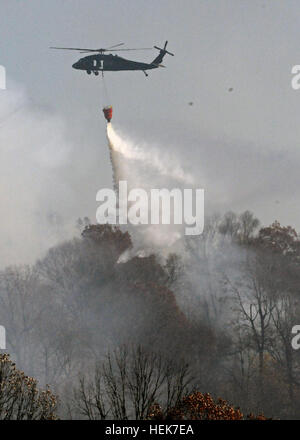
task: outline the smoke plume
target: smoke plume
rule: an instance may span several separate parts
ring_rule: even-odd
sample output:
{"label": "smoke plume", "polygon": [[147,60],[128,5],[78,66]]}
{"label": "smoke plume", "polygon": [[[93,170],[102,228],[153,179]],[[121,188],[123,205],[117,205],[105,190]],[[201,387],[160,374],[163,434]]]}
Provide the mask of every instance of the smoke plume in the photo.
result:
{"label": "smoke plume", "polygon": [[0,174],[1,198],[0,267],[10,264],[31,263],[51,246],[74,235],[74,229],[71,223],[67,224],[67,217],[70,222],[65,201],[70,200],[71,190],[62,178],[62,171],[67,165],[71,155],[71,145],[65,140],[64,125],[61,119],[56,115],[47,111],[35,108],[28,98],[24,90],[18,85],[13,84],[1,94],[0,109],[0,141],[1,151]]}

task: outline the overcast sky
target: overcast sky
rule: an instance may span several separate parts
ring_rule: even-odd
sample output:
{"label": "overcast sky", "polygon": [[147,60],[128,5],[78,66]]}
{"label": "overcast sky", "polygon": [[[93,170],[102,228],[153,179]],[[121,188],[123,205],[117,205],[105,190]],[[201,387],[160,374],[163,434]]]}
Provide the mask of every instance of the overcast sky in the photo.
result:
{"label": "overcast sky", "polygon": [[[5,0],[0,0],[0,63],[7,69],[7,91],[0,91],[0,176],[1,187],[0,210],[6,236],[0,235],[0,245],[13,246],[13,229],[20,228],[18,239],[30,245],[30,239],[47,216],[54,212],[69,224],[74,224],[77,217],[87,215],[94,221],[97,205],[95,198],[97,190],[111,185],[111,170],[107,148],[104,118],[101,111],[103,104],[112,104],[114,108],[113,123],[129,136],[155,146],[178,158],[184,168],[195,176],[200,188],[204,188],[209,209],[221,211],[250,209],[267,225],[276,219],[300,229],[299,202],[300,128],[300,92],[291,88],[291,67],[300,63],[300,9],[298,0]],[[150,71],[147,79],[142,72],[107,72],[106,79],[110,102],[104,102],[102,79],[71,68],[81,55],[75,52],[51,51],[48,46],[104,47],[123,42],[129,47],[150,47],[164,44],[165,39],[169,41],[169,49],[176,57],[165,56],[164,64],[167,68]],[[130,52],[121,55],[139,61],[152,61],[158,53],[154,51]],[[31,255],[38,255],[43,248],[40,239]],[[26,260],[25,252],[20,261]]]}

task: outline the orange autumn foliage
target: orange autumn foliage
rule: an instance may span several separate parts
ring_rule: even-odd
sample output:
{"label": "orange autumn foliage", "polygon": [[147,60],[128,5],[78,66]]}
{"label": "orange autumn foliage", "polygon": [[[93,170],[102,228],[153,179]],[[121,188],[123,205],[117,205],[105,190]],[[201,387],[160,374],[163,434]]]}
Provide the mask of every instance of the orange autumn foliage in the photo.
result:
{"label": "orange autumn foliage", "polygon": [[[170,408],[165,412],[162,409],[158,404],[153,405],[149,414],[149,419],[154,420],[244,420],[245,417],[239,408],[235,408],[229,404],[226,400],[220,398],[215,401],[209,393],[203,394],[200,392],[195,392],[181,399],[174,407]],[[255,416],[251,414],[246,417],[246,418],[254,420],[267,420],[263,415]]]}

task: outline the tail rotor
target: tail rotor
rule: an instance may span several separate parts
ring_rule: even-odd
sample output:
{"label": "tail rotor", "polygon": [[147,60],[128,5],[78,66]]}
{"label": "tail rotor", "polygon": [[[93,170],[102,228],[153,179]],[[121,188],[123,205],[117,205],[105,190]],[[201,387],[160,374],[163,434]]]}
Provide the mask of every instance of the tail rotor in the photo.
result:
{"label": "tail rotor", "polygon": [[154,48],[160,51],[162,55],[168,54],[172,56],[174,56],[174,54],[166,50],[166,49],[168,42],[169,41],[166,41],[164,47],[165,48],[161,48],[157,46],[154,46]]}

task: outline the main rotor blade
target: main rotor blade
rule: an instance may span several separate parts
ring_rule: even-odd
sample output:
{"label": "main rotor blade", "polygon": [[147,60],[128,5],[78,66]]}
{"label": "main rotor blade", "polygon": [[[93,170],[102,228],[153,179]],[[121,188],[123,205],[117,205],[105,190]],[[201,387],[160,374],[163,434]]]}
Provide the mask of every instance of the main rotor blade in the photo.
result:
{"label": "main rotor blade", "polygon": [[96,52],[100,53],[107,52],[112,52],[117,51],[115,52],[124,51],[128,51],[145,50],[152,50],[152,48],[133,48],[115,49],[106,49],[102,48],[104,49],[90,49],[81,51],[81,53],[92,52]]}
{"label": "main rotor blade", "polygon": [[[50,47],[50,49],[67,50],[79,51],[81,53],[85,53],[94,52],[99,53],[117,51],[127,51],[146,50],[152,50],[152,48],[130,48],[118,49],[102,48],[96,49],[84,48],[80,48],[60,47]],[[123,43],[121,43],[110,47],[112,48],[114,47],[118,47],[125,44]]]}
{"label": "main rotor blade", "polygon": [[130,48],[126,49],[127,48],[123,49],[113,49],[108,51],[128,51],[143,50],[152,50],[152,48]]}
{"label": "main rotor blade", "polygon": [[54,49],[67,50],[85,51],[94,51],[93,49],[81,48],[71,48],[67,47],[69,48],[63,47],[50,47],[50,49]]}
{"label": "main rotor blade", "polygon": [[120,43],[115,45],[114,45],[107,48],[108,49],[112,49],[116,47],[118,47],[125,44],[126,43]]}
{"label": "main rotor blade", "polygon": [[80,53],[87,53],[94,52],[98,52],[100,51],[89,50],[87,51],[80,51]]}

